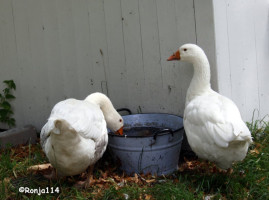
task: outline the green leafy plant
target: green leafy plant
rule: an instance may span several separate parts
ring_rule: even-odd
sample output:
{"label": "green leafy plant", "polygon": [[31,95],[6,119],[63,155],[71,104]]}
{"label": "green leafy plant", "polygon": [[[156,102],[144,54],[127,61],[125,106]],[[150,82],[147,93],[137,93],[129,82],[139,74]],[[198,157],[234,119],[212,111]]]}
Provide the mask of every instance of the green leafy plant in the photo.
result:
{"label": "green leafy plant", "polygon": [[14,114],[13,111],[12,107],[10,103],[11,100],[15,99],[15,96],[12,95],[12,91],[15,90],[16,90],[16,85],[13,80],[6,80],[2,82],[7,86],[3,89],[3,93],[0,93],[0,122],[1,122],[8,125],[10,127],[8,128],[15,126],[15,119],[11,116]]}

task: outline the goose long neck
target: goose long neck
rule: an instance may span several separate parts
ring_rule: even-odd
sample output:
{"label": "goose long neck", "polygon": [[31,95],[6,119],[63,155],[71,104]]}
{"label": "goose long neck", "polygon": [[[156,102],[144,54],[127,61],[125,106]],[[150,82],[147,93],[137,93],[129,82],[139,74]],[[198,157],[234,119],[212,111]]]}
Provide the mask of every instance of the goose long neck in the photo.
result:
{"label": "goose long neck", "polygon": [[211,89],[210,80],[210,66],[207,57],[204,55],[202,55],[194,60],[193,62],[192,60],[194,71],[194,73],[189,87],[187,93],[186,102],[186,106],[190,100],[191,101],[195,96],[201,95]]}
{"label": "goose long neck", "polygon": [[103,113],[105,118],[107,117],[112,110],[114,110],[114,108],[111,102],[107,96],[103,94],[99,93],[94,93],[90,95],[85,99],[85,100],[95,104],[99,106]]}

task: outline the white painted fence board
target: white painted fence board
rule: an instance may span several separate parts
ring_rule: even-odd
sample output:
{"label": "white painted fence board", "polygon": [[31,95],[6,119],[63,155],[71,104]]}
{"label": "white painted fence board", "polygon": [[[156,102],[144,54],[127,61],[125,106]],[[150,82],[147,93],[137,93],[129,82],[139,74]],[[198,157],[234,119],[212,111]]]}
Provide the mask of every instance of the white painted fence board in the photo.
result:
{"label": "white painted fence board", "polygon": [[[194,1],[189,1],[181,0],[179,1],[175,1],[177,30],[177,40],[176,45],[180,46],[187,43],[191,43],[195,44],[197,39],[197,32],[195,23]],[[193,68],[191,64],[190,63],[182,62],[178,62],[177,65],[178,65],[178,69],[176,81],[176,86],[177,90],[175,94],[175,99],[177,103],[177,112],[174,113],[176,114],[181,113],[179,114],[183,116],[183,112],[185,107],[185,98],[191,79],[193,75]]]}
{"label": "white painted fence board", "polygon": [[220,42],[216,42],[216,55],[217,59],[216,60],[216,64],[218,67],[217,72],[218,70],[218,85],[219,91],[223,92],[223,94],[228,96],[229,97],[233,96],[232,95],[232,91],[231,70],[231,66],[229,61],[230,59],[229,45],[228,24],[227,14],[226,1],[218,1],[218,4],[214,3],[213,6],[214,6],[215,24],[215,40],[218,41],[222,41]]}
{"label": "white painted fence board", "polygon": [[[76,65],[72,67],[76,68],[78,79],[78,89],[79,93],[77,98],[83,99],[89,94],[96,90],[99,90],[98,84],[92,84],[96,81],[92,79],[94,73],[92,65],[93,61],[92,60],[93,58],[91,50],[93,44],[90,39],[91,35],[89,25],[90,25],[89,21],[89,17],[88,2],[83,0],[84,1],[71,1],[72,17],[74,25],[73,30],[74,28],[74,47],[69,47],[74,49],[76,60]],[[99,78],[99,75],[96,71],[95,76]]]}
{"label": "white painted fence board", "polygon": [[215,52],[214,31],[214,22],[213,9],[212,0],[194,0],[195,12],[196,27],[197,37],[197,43],[205,52],[209,60],[209,61],[211,68],[211,84],[213,89],[217,91],[218,89],[217,70],[215,60]]}
{"label": "white painted fence board", "polygon": [[257,88],[259,92],[259,105],[260,109],[259,111],[260,115],[259,117],[261,118],[269,114],[269,108],[268,104],[269,100],[269,83],[268,79],[269,75],[269,39],[268,34],[269,36],[269,16],[268,12],[269,8],[269,1],[267,0],[263,1],[261,0],[257,0],[259,1],[255,1],[255,5],[253,6],[255,25],[254,24],[255,33],[256,55],[256,65],[258,68],[258,77],[257,75],[258,81],[258,86]]}
{"label": "white painted fence board", "polygon": [[[176,5],[174,0],[164,1],[157,0],[157,8],[159,31],[160,43],[161,59],[163,82],[163,90],[165,90],[164,96],[167,96],[165,101],[166,101],[165,111],[170,113],[183,114],[185,100],[186,90],[190,81],[191,69],[186,63],[174,62],[167,62],[166,59],[180,46],[186,42],[179,40],[181,32],[189,33],[190,32],[195,32],[195,29],[190,24],[184,23],[184,14],[188,15],[188,18],[194,20],[194,13],[192,7],[191,8],[192,1],[189,1],[189,7],[191,10],[186,9],[184,13],[177,12],[177,10],[180,10],[179,0]],[[188,42],[195,41],[196,38],[193,38],[194,34],[189,34]],[[184,88],[181,87],[181,84],[184,84]],[[188,80],[184,79],[187,75]],[[176,22],[182,20],[180,23]],[[179,42],[183,42],[180,45]],[[185,39],[187,36],[185,35]],[[192,15],[193,17],[189,16]]]}
{"label": "white painted fence board", "polygon": [[75,47],[75,37],[74,22],[72,10],[72,5],[70,0],[58,0],[57,3],[57,9],[59,28],[60,49],[61,55],[61,61],[62,69],[64,72],[64,92],[67,98],[74,96],[76,97],[79,96],[79,89],[77,63]]}
{"label": "white painted fence board", "polygon": [[126,70],[128,78],[128,104],[131,109],[136,111],[140,106],[143,111],[144,107],[143,105],[145,101],[144,96],[145,92],[144,87],[145,89],[145,80],[143,60],[143,56],[141,44],[141,31],[140,22],[139,5],[138,0],[122,0],[121,2],[123,22],[123,34],[125,51],[126,65]]}
{"label": "white painted fence board", "polygon": [[113,102],[115,107],[124,107],[128,106],[128,87],[128,83],[126,69],[124,42],[123,34],[122,19],[121,2],[118,0],[105,0],[104,3],[105,16],[106,26],[106,30],[108,58],[108,70],[107,72],[109,96]]}
{"label": "white painted fence board", "polygon": [[58,102],[65,98],[64,91],[65,86],[64,77],[64,70],[61,63],[61,54],[59,28],[58,24],[57,7],[55,0],[48,0],[46,1],[42,1],[43,15],[44,39],[44,47],[46,51],[46,59],[48,75],[48,81],[47,83],[50,89],[46,92],[49,94],[50,109]]}
{"label": "white painted fence board", "polygon": [[[257,81],[257,71],[255,53],[256,50],[255,45],[255,41],[254,22],[252,16],[253,15],[249,15],[253,7],[253,4],[247,3],[242,0],[238,1],[226,1],[230,5],[227,9],[227,15],[229,22],[228,26],[229,36],[231,68],[232,88],[232,99],[237,102],[237,106],[238,106],[243,116],[247,116],[248,113],[252,113],[253,109],[258,105],[258,91],[255,89],[258,88]],[[239,6],[242,12],[238,12]]]}
{"label": "white painted fence board", "polygon": [[174,98],[176,97],[176,93],[178,94],[176,85],[179,85],[180,82],[177,81],[177,77],[179,77],[179,71],[180,69],[177,62],[167,62],[166,60],[179,46],[177,42],[178,35],[177,30],[176,18],[175,9],[175,0],[170,0],[166,1],[156,0],[157,4],[158,23],[159,31],[160,46],[161,58],[162,73],[163,81],[163,94],[166,98],[165,99],[165,105],[170,105],[169,107],[163,106],[165,107],[164,111],[168,113],[172,112],[177,114],[179,105],[181,105],[185,100],[181,99],[179,102],[175,102]]}
{"label": "white painted fence board", "polygon": [[50,109],[49,102],[49,94],[46,92],[49,88],[47,83],[48,81],[48,77],[45,52],[44,43],[44,35],[42,13],[42,5],[41,0],[29,0],[27,9],[28,13],[29,34],[30,52],[30,56],[31,62],[29,66],[24,66],[28,73],[26,74],[29,76],[29,80],[31,80],[32,88],[33,88],[32,92],[27,94],[31,97],[32,101],[28,102],[28,108],[32,114],[30,119],[39,127],[43,125],[43,121],[35,117],[38,112],[41,119],[47,118],[49,113],[48,110]]}
{"label": "white painted fence board", "polygon": [[142,44],[143,62],[144,69],[145,83],[144,99],[142,111],[145,112],[153,112],[157,110],[161,111],[164,109],[164,105],[165,99],[163,94],[163,90],[159,89],[163,87],[163,84],[161,58],[158,29],[157,10],[156,0],[140,0],[139,3],[140,23]]}
{"label": "white painted fence board", "polygon": [[104,84],[107,80],[108,53],[107,50],[106,29],[106,25],[104,9],[104,1],[96,0],[92,1],[88,1],[88,5],[89,21],[88,21],[90,29],[91,51],[91,55],[90,59],[92,67],[93,67],[93,71],[91,75],[93,78],[95,86],[95,91],[99,91],[107,94],[108,92],[108,88],[103,88],[107,85],[102,86],[102,82]]}
{"label": "white painted fence board", "polygon": [[[18,126],[25,124],[31,123],[35,124],[37,122],[31,117],[37,113],[33,113],[31,109],[33,105],[36,105],[36,101],[33,98],[31,94],[35,92],[34,85],[32,84],[33,76],[31,73],[32,64],[31,59],[31,51],[29,34],[28,13],[28,2],[24,1],[16,0],[18,1],[13,1],[14,26],[15,26],[16,41],[18,60],[18,69],[17,73],[19,74],[21,82],[19,82],[21,90],[19,91],[23,94],[23,98],[18,102],[19,99],[16,99],[16,106],[22,106],[22,112],[18,115],[21,117],[17,118],[16,117]],[[18,93],[15,93],[15,97],[16,95]]]}
{"label": "white painted fence board", "polygon": [[[13,79],[17,84],[17,89],[15,92],[16,99],[11,102],[11,103],[14,108],[14,112],[15,118],[19,118],[23,112],[23,107],[15,102],[23,102],[23,97],[21,91],[21,84],[20,69],[18,66],[17,58],[18,60],[17,51],[16,40],[14,23],[13,18],[13,8],[12,1],[8,0],[1,0],[0,13],[0,64],[0,90],[4,89],[5,85],[3,83],[4,80],[8,80]],[[0,127],[6,128],[8,127],[2,124],[1,123]]]}

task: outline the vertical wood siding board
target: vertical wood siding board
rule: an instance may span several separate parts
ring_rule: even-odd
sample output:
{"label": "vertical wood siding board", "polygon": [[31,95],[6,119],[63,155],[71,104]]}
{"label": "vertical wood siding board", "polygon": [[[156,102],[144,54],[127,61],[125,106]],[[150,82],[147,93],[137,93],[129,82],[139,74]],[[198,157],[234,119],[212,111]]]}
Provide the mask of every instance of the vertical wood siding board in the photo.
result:
{"label": "vertical wood siding board", "polygon": [[161,56],[161,49],[160,40],[160,36],[159,29],[160,31],[159,24],[158,15],[158,11],[157,2],[156,1],[158,0],[154,0],[155,4],[156,13],[157,29],[158,43],[159,49],[158,47],[159,57],[159,61],[161,73],[161,77],[162,89],[164,86],[163,75],[163,71],[161,61],[162,57]]}
{"label": "vertical wood siding board", "polygon": [[175,0],[164,1],[156,0],[157,6],[158,19],[159,29],[160,42],[161,56],[161,61],[163,76],[163,81],[164,85],[163,90],[163,95],[167,97],[164,106],[163,112],[176,113],[178,112],[174,111],[178,108],[178,102],[176,102],[176,89],[178,84],[173,77],[177,76],[181,76],[177,72],[177,68],[179,64],[178,62],[166,62],[167,57],[171,54],[178,48],[178,44],[176,43],[178,35],[177,28],[175,10]]}
{"label": "vertical wood siding board", "polygon": [[122,18],[121,25],[121,30],[123,46],[124,63],[124,68],[126,79],[127,84],[126,85],[127,90],[125,91],[126,97],[128,103],[127,104],[129,109],[134,110],[134,107],[131,106],[133,106],[130,101],[129,91],[130,83],[128,73],[127,63],[126,50],[125,38],[124,31],[124,19],[122,9],[122,0],[119,0],[120,6],[120,13]]}
{"label": "vertical wood siding board", "polygon": [[104,2],[102,1],[91,1],[89,5],[89,21],[91,28],[91,46],[93,65],[94,73],[96,84],[96,90],[102,92],[108,92],[104,87],[108,84],[101,84],[107,81],[106,67],[108,62],[107,44],[106,39],[105,19],[104,12]]}
{"label": "vertical wood siding board", "polygon": [[[249,14],[252,9],[251,4],[244,1],[240,1],[236,2],[232,1],[228,1],[228,7],[229,17],[230,43],[230,47],[232,66],[232,74],[234,78],[232,76],[233,92],[233,99],[238,106],[241,112],[244,120],[248,118],[248,113],[252,113],[253,109],[257,108],[258,104],[257,83],[253,74],[256,74],[255,57],[255,50],[254,35],[253,26],[249,26],[249,24],[253,24],[253,14]],[[240,7],[240,13],[238,8]]]}
{"label": "vertical wood siding board", "polygon": [[[94,26],[92,22],[94,17],[90,16],[91,12],[91,7],[94,7],[96,3],[93,1],[84,0],[79,2],[72,1],[73,6],[74,20],[76,44],[77,62],[78,79],[79,81],[80,93],[79,95],[82,100],[91,93],[96,91],[100,91],[101,85],[99,80],[101,75],[101,80],[103,75],[99,71],[101,70],[95,70],[94,65],[97,56],[93,53],[93,49],[96,47],[94,41],[92,40],[93,32],[93,28],[90,26]],[[97,16],[95,19],[101,20]],[[92,4],[89,3],[93,2]]]}
{"label": "vertical wood siding board", "polygon": [[122,25],[122,17],[121,10],[120,1],[116,0],[105,0],[104,5],[106,33],[107,46],[108,56],[107,74],[109,89],[109,95],[115,107],[124,107],[129,106],[128,101],[128,83],[126,75],[126,63],[125,58],[124,43]]}
{"label": "vertical wood siding board", "polygon": [[[184,23],[184,17],[179,17],[187,14],[193,21],[192,23],[194,24],[194,17],[193,2],[178,1],[174,1],[164,2],[157,0],[158,23],[159,27],[160,39],[160,46],[162,58],[162,62],[164,82],[164,89],[165,91],[164,96],[168,96],[170,98],[166,98],[165,107],[166,107],[164,111],[182,115],[184,110],[185,94],[188,87],[192,74],[192,66],[185,63],[175,62],[166,62],[166,58],[171,54],[181,45],[188,41],[194,43],[195,43],[195,27],[191,27],[189,23],[185,23],[186,27],[181,27]],[[178,9],[180,9],[180,4],[186,4],[187,2],[188,8],[183,9],[183,13],[178,13]],[[193,36],[187,34],[181,39],[180,35],[182,31],[182,34],[189,33],[189,31],[194,32]],[[184,82],[185,85],[180,85]],[[165,11],[169,9],[169,12]],[[169,32],[165,31],[169,29]],[[182,44],[179,44],[181,40]],[[185,39],[188,37],[190,39]]]}
{"label": "vertical wood siding board", "polygon": [[15,103],[15,109],[17,110],[14,110],[15,116],[17,115],[16,121],[16,125],[19,126],[20,126],[24,125],[25,115],[25,100],[23,94],[24,94],[23,89],[24,89],[23,86],[22,74],[23,74],[22,66],[20,65],[20,61],[19,50],[17,30],[18,28],[16,24],[16,19],[17,19],[16,15],[17,13],[15,7],[14,9],[15,3],[14,1],[10,1],[12,9],[12,16],[14,29],[14,33],[16,49],[16,58],[17,66],[16,64],[17,69],[17,73],[18,77],[18,81],[15,83],[18,85],[16,91],[18,94],[16,97],[17,100],[16,101],[21,103]]}
{"label": "vertical wood siding board", "polygon": [[174,113],[176,107],[174,91],[170,88],[175,88],[175,80],[171,77],[174,77],[175,71],[175,67],[178,67],[178,63],[172,62],[167,62],[166,60],[168,56],[173,53],[178,46],[175,42],[177,38],[177,29],[176,24],[175,13],[171,12],[171,10],[175,10],[175,0],[166,1],[162,1],[156,0],[157,8],[158,23],[159,31],[160,43],[161,57],[161,61],[163,81],[163,95],[167,97],[165,102],[163,102],[163,108],[164,108],[163,112]]}
{"label": "vertical wood siding board", "polygon": [[[227,6],[225,6],[226,16],[225,15],[226,19],[227,34],[228,46],[228,54],[229,58],[228,56],[229,60],[228,62],[229,64],[229,74],[230,74],[229,76],[228,83],[230,86],[230,93],[229,93],[232,98],[232,89],[233,91],[232,84],[232,78],[231,59],[230,60],[231,56],[230,53],[231,53],[229,49],[230,49],[230,45],[229,30],[228,19]],[[224,80],[223,82],[225,82]]]}
{"label": "vertical wood siding board", "polygon": [[160,60],[159,42],[157,18],[156,7],[156,0],[145,1],[141,0],[139,2],[139,8],[141,31],[141,44],[143,51],[142,50],[143,56],[143,61],[145,77],[145,83],[144,100],[143,104],[145,108],[144,107],[144,112],[161,112],[161,108],[164,100],[162,93],[162,80]]}
{"label": "vertical wood siding board", "polygon": [[76,1],[70,0],[69,4],[70,8],[70,12],[71,14],[70,19],[71,29],[69,30],[72,30],[72,36],[73,40],[72,45],[70,48],[72,51],[71,55],[74,54],[72,62],[73,64],[69,66],[70,73],[68,74],[68,78],[72,80],[73,76],[74,77],[73,82],[74,86],[73,90],[71,94],[71,97],[78,98],[83,98],[83,96],[81,94],[80,82],[80,78],[79,75],[81,66],[78,65],[78,52],[76,47],[77,41],[78,40],[80,36],[77,37],[76,31],[77,32],[75,20],[76,18],[76,14],[75,10],[78,5],[78,3],[73,3]]}
{"label": "vertical wood siding board", "polygon": [[[70,48],[75,49],[76,61],[74,68],[76,69],[77,75],[78,89],[77,87],[78,92],[78,96],[74,97],[80,99],[81,99],[85,98],[85,94],[83,95],[84,88],[87,84],[83,80],[88,79],[83,76],[87,74],[87,70],[85,70],[83,65],[86,61],[83,59],[85,58],[84,54],[86,53],[87,55],[87,50],[84,46],[87,42],[84,37],[83,33],[86,31],[82,28],[86,27],[84,22],[87,17],[85,17],[85,11],[86,7],[85,5],[85,1],[73,1],[71,0],[71,4],[70,2],[71,7],[73,23],[74,37],[74,46]],[[81,40],[85,40],[82,43]],[[87,14],[87,9],[86,12]]]}
{"label": "vertical wood siding board", "polygon": [[[102,7],[103,12],[104,28],[105,39],[104,37],[106,48],[106,58],[105,62],[106,61],[104,69],[106,83],[107,89],[107,95],[110,96],[109,92],[111,91],[111,85],[108,83],[112,82],[110,80],[111,76],[110,78],[109,63],[109,54],[108,47],[107,30],[106,21],[105,4],[105,0],[102,0],[102,4],[103,8]],[[123,105],[121,106],[125,106],[125,107],[127,106]]]}
{"label": "vertical wood siding board", "polygon": [[213,1],[214,24],[215,34],[215,52],[217,72],[218,73],[217,77],[218,77],[219,92],[222,94],[228,96],[226,97],[231,97],[232,92],[231,75],[231,64],[229,46],[229,36],[227,10],[226,1]]}
{"label": "vertical wood siding board", "polygon": [[195,4],[195,0],[193,0],[192,4],[193,3],[194,20],[196,22],[194,23],[195,33],[195,44],[199,43],[198,42],[197,29],[197,27],[196,20],[197,22],[196,17],[196,11]]}
{"label": "vertical wood siding board", "polygon": [[56,10],[58,26],[59,44],[59,55],[60,65],[62,73],[62,84],[63,88],[62,89],[63,97],[64,99],[68,98],[69,95],[67,95],[67,87],[66,82],[67,78],[66,73],[66,68],[64,64],[63,54],[62,49],[63,48],[62,41],[62,35],[61,31],[62,27],[62,17],[60,16],[62,11],[61,12],[62,7],[59,0],[58,0],[56,1],[55,2]]}
{"label": "vertical wood siding board", "polygon": [[[235,43],[233,41],[233,37],[231,37],[233,33],[232,31],[233,31],[231,23],[233,23],[232,19],[231,21],[231,15],[234,13],[230,10],[232,9],[230,5],[229,7],[230,2],[228,0],[226,5],[227,9],[227,22],[228,26],[227,28],[229,39],[229,52],[231,71],[231,82],[232,94],[231,98],[237,105],[240,111],[242,112],[243,110],[242,104],[237,98],[241,99],[241,101],[245,98],[241,96],[243,95],[234,92],[238,90],[237,88],[239,84],[240,83],[235,83],[236,78],[233,77],[234,74],[236,74],[234,70],[234,58],[233,56],[235,52],[234,51],[233,45],[235,45]],[[237,66],[235,67],[239,67],[241,66]],[[244,115],[243,112],[242,114]],[[235,18],[234,20],[236,20]],[[238,80],[240,80],[239,78]]]}
{"label": "vertical wood siding board", "polygon": [[44,30],[44,46],[46,53],[47,66],[48,74],[48,81],[47,83],[49,87],[49,91],[47,91],[49,94],[49,99],[50,105],[49,103],[48,107],[49,112],[57,102],[61,101],[64,97],[64,87],[65,87],[63,79],[64,79],[63,74],[64,70],[61,63],[61,59],[59,31],[59,26],[57,14],[57,8],[55,0],[48,0],[46,1],[42,1],[43,12]]}
{"label": "vertical wood siding board", "polygon": [[[9,0],[3,0],[0,9],[0,19],[1,17],[0,25],[1,29],[0,34],[0,44],[1,50],[0,61],[1,65],[0,67],[1,71],[0,76],[0,90],[2,91],[4,88],[2,81],[11,79],[15,81],[17,88],[14,94],[17,98],[11,102],[14,109],[14,117],[16,121],[16,126],[21,126],[23,125],[22,121],[24,117],[23,108],[23,96],[21,92],[21,85],[20,72],[18,64],[18,57],[16,39],[13,6],[13,2]],[[2,126],[0,123],[0,127],[4,128],[6,127]],[[17,103],[20,102],[20,104]]]}
{"label": "vertical wood siding board", "polygon": [[259,81],[259,70],[258,55],[258,51],[259,51],[257,47],[257,41],[256,34],[257,36],[256,29],[256,11],[257,3],[255,0],[255,4],[253,1],[252,4],[253,9],[254,7],[253,17],[254,15],[253,24],[254,37],[255,53],[255,63],[257,67],[256,76],[257,88],[257,92],[258,102],[257,109],[260,110],[260,89],[259,84],[260,86]]}
{"label": "vertical wood siding board", "polygon": [[170,4],[174,4],[174,0],[170,0],[163,2],[165,1],[156,0],[157,6],[158,20],[159,26],[160,42],[161,56],[161,60],[163,75],[164,83],[164,87],[167,91],[167,86],[170,85],[174,85],[174,81],[170,78],[174,71],[173,67],[174,63],[170,62],[167,62],[166,59],[169,55],[173,53],[173,52],[177,47],[176,43],[172,45],[176,39],[177,38],[176,25],[173,13],[170,9],[174,9],[173,5]]}
{"label": "vertical wood siding board", "polygon": [[212,87],[214,90],[218,90],[217,70],[216,66],[215,55],[215,47],[214,28],[214,24],[213,5],[212,0],[205,0],[203,1],[195,0],[195,8],[197,37],[197,44],[202,47],[205,52],[206,52],[211,68],[211,83]]}
{"label": "vertical wood siding board", "polygon": [[[175,1],[175,10],[177,22],[177,32],[178,30],[177,39],[177,48],[182,45],[186,43],[196,43],[197,38],[196,27],[195,12],[194,1],[176,0]],[[176,89],[175,99],[178,104],[178,113],[183,114],[185,102],[185,98],[193,73],[193,68],[191,64],[183,62],[179,62],[174,76]]]}
{"label": "vertical wood siding board", "polygon": [[[122,11],[122,15],[124,19],[123,24],[123,29],[125,49],[126,63],[129,85],[128,89],[129,103],[133,106],[139,106],[143,108],[144,97],[143,92],[144,94],[144,71],[142,54],[141,39],[141,26],[139,20],[139,9],[138,0],[121,0]],[[133,98],[134,95],[137,98]]]}
{"label": "vertical wood siding board", "polygon": [[92,90],[88,92],[93,92],[100,91],[100,88],[96,80],[95,75],[95,71],[93,65],[94,67],[94,60],[92,58],[92,46],[91,35],[92,29],[90,12],[91,0],[87,0],[88,6],[88,15],[87,19],[88,23],[88,30],[89,36],[88,34],[89,48],[89,63],[90,75],[89,73],[90,81],[89,79],[91,86],[92,84]]}
{"label": "vertical wood siding board", "polygon": [[[15,29],[16,43],[17,47],[18,63],[18,67],[20,70],[21,88],[21,92],[22,94],[26,94],[30,91],[32,91],[31,77],[27,77],[27,72],[28,74],[29,67],[31,67],[30,56],[31,58],[30,51],[30,43],[28,27],[29,27],[28,14],[27,8],[28,6],[28,2],[18,1],[12,1],[13,3],[13,9]],[[31,115],[31,111],[29,111],[29,105],[33,105],[35,102],[34,98],[33,100],[29,95],[24,95],[23,98],[22,102],[20,102],[20,104],[22,111],[22,116],[25,114],[26,117],[19,118],[21,119],[21,124],[31,123],[33,124],[35,123],[28,119],[28,116]]]}
{"label": "vertical wood siding board", "polygon": [[[36,123],[38,127],[42,125],[41,119],[46,119],[48,114],[47,110],[47,106],[49,103],[48,83],[47,85],[48,79],[48,72],[46,56],[46,52],[44,48],[44,33],[43,26],[42,5],[40,0],[29,0],[29,7],[28,11],[29,17],[29,26],[30,40],[31,56],[32,66],[29,75],[31,76],[32,80],[31,84],[33,85],[33,89],[32,93],[27,94],[35,100],[35,104],[31,105],[31,110],[33,114],[31,117]],[[40,118],[39,119],[34,116],[34,112],[35,113],[39,113]]]}
{"label": "vertical wood siding board", "polygon": [[143,71],[143,84],[142,86],[144,90],[145,87],[145,70],[144,61],[143,52],[142,37],[141,22],[140,6],[139,2],[141,1],[139,0],[137,0],[138,15],[139,29],[140,46],[141,52],[141,63]]}
{"label": "vertical wood siding board", "polygon": [[76,64],[76,53],[74,48],[75,46],[74,23],[71,2],[70,4],[70,0],[58,0],[57,2],[59,25],[60,42],[61,54],[62,63],[63,67],[64,81],[64,94],[66,98],[75,97],[79,96],[78,85],[78,76]]}
{"label": "vertical wood siding board", "polygon": [[258,79],[259,97],[260,95],[259,102],[260,109],[259,112],[260,115],[259,118],[263,117],[269,113],[269,105],[268,107],[269,97],[268,81],[269,73],[268,67],[269,61],[269,40],[268,36],[269,32],[269,21],[268,8],[268,4],[269,0],[265,1],[255,1],[255,7],[254,11],[255,15],[255,35],[257,59],[258,75],[257,74]]}

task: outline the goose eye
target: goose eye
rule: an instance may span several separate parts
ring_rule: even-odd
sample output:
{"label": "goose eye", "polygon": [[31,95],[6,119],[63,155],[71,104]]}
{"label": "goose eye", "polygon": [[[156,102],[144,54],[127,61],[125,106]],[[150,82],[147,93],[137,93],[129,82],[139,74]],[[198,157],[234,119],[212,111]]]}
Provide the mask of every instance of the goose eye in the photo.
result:
{"label": "goose eye", "polygon": [[182,50],[187,51],[187,49],[185,48]]}
{"label": "goose eye", "polygon": [[120,119],[119,122],[122,122],[122,119]]}

